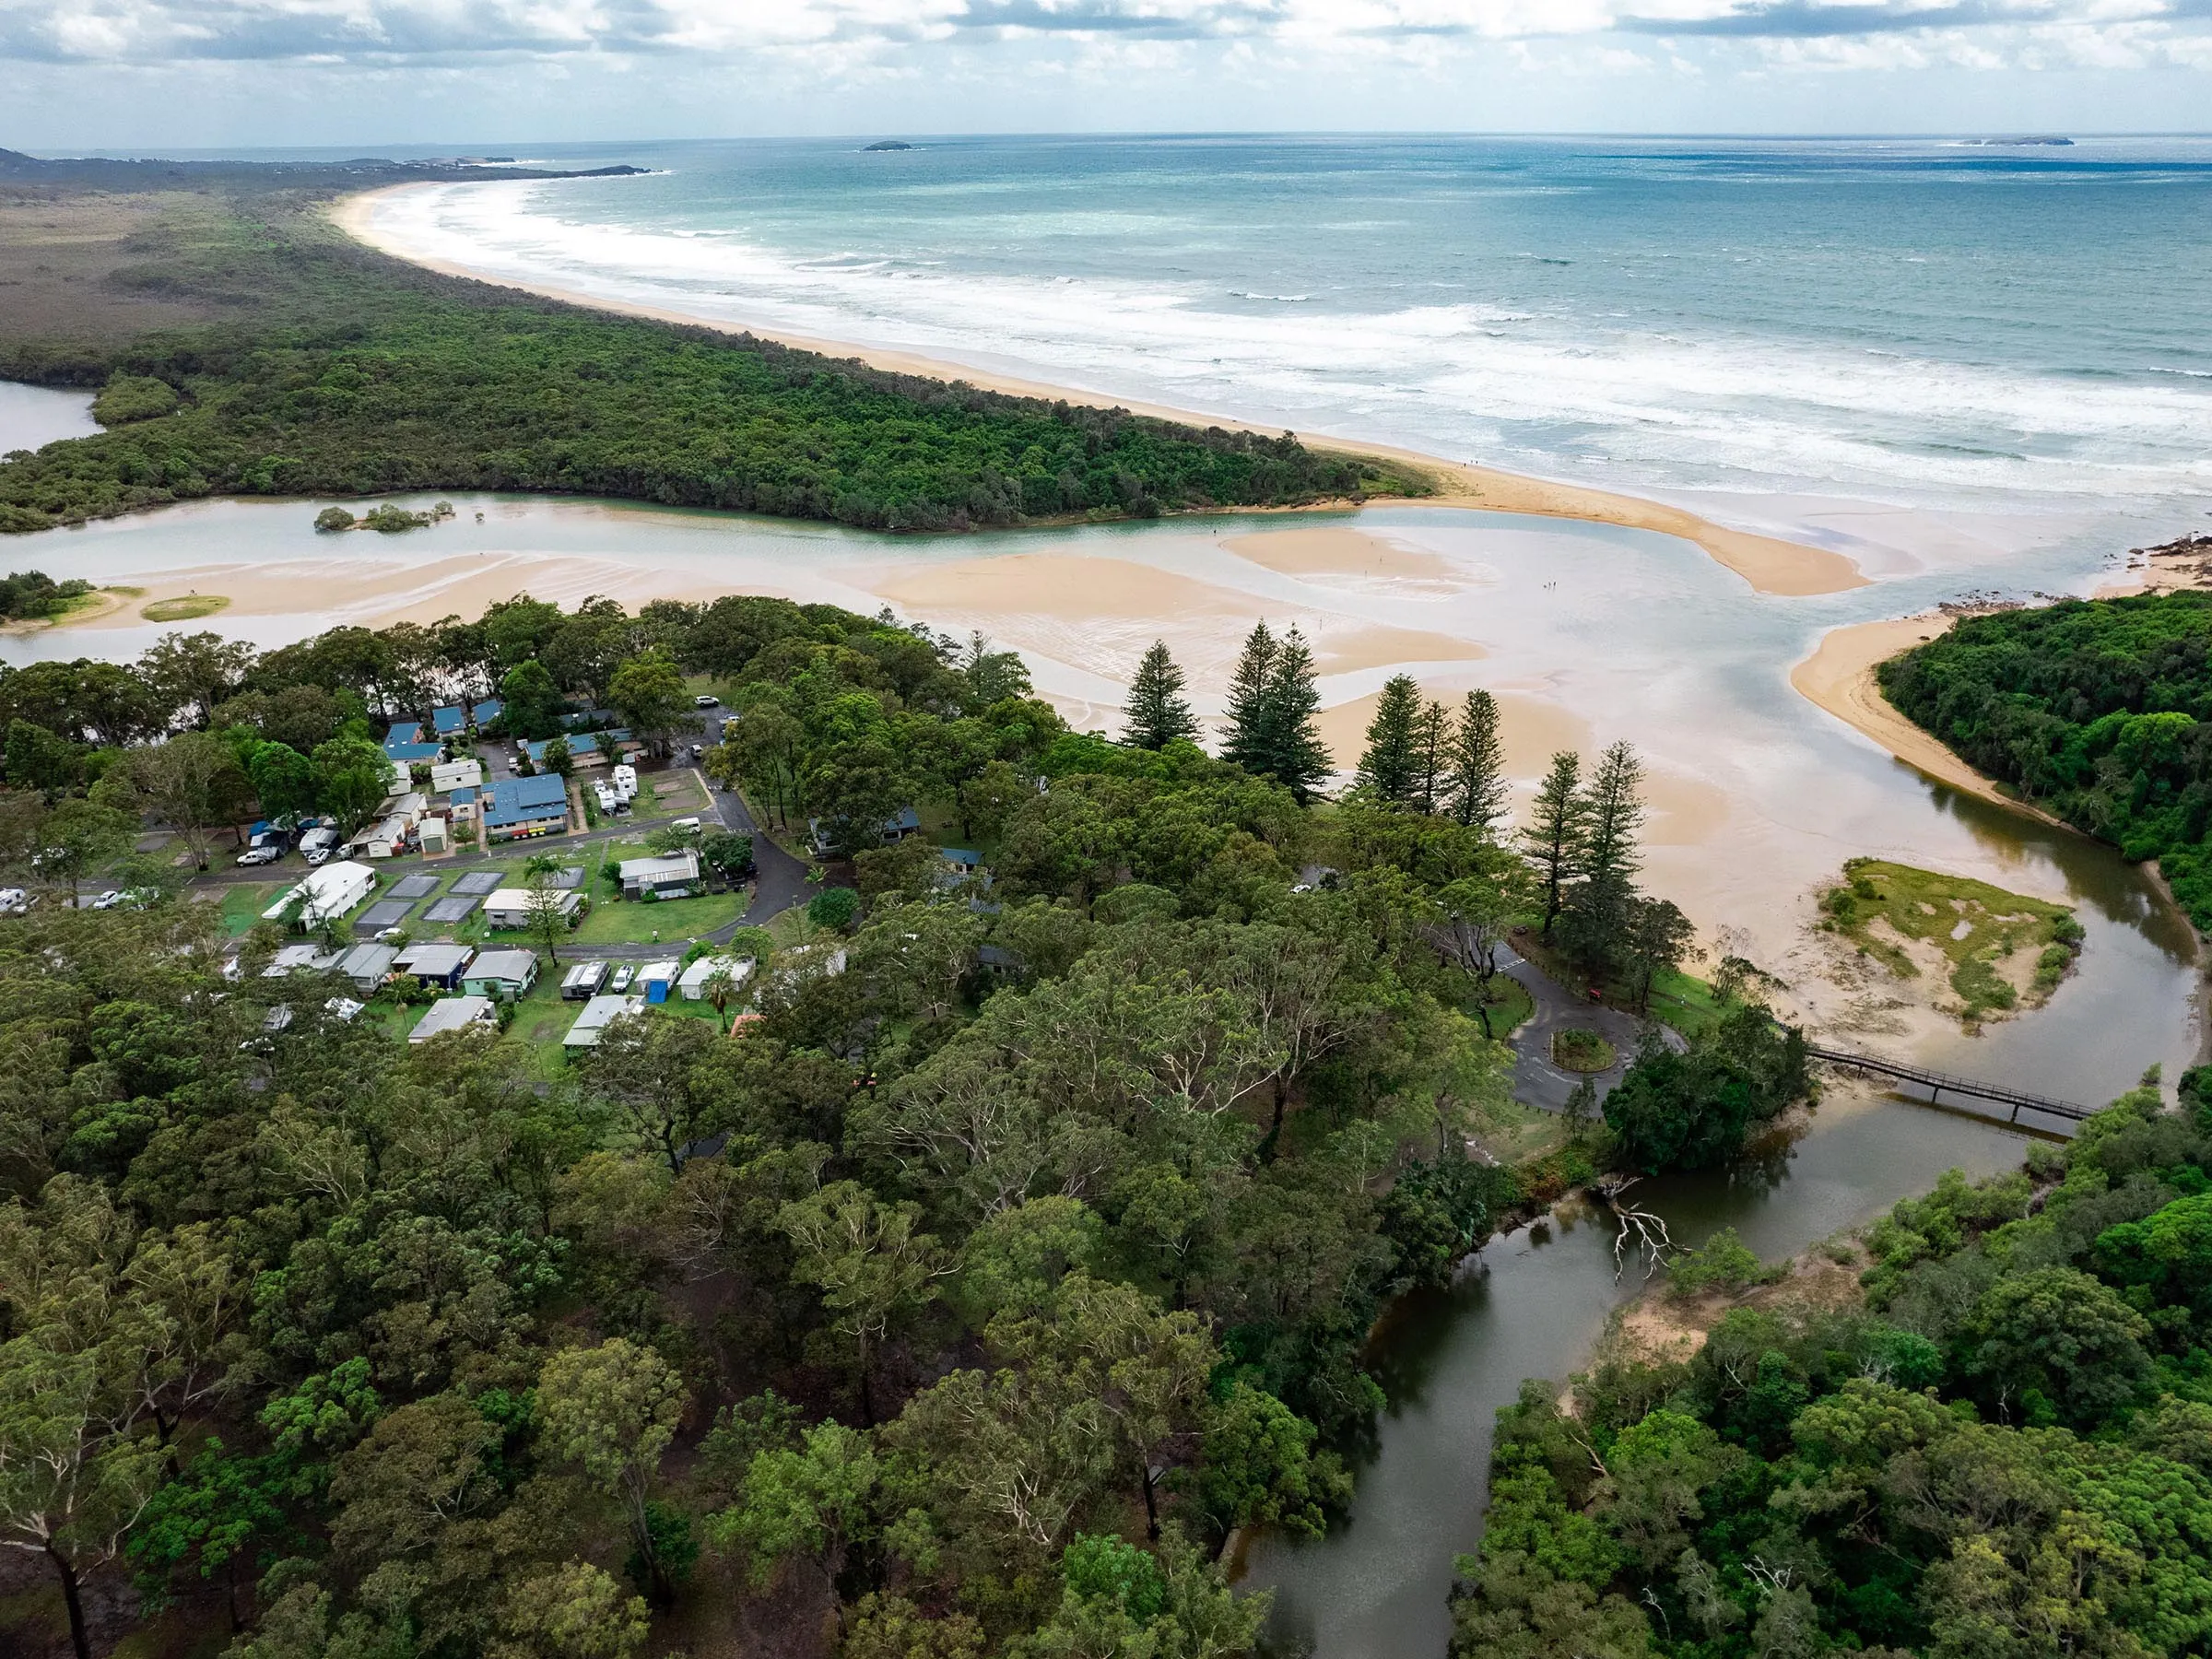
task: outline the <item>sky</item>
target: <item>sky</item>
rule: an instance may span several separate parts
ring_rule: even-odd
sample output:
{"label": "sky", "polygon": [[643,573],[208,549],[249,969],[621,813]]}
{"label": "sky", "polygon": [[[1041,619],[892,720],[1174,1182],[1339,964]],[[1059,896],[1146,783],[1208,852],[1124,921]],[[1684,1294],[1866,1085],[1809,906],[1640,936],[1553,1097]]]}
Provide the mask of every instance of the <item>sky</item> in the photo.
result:
{"label": "sky", "polygon": [[2172,133],[2212,129],[2212,0],[0,0],[0,146],[36,151],[443,145],[774,135],[1114,131],[1390,131],[1867,134]]}

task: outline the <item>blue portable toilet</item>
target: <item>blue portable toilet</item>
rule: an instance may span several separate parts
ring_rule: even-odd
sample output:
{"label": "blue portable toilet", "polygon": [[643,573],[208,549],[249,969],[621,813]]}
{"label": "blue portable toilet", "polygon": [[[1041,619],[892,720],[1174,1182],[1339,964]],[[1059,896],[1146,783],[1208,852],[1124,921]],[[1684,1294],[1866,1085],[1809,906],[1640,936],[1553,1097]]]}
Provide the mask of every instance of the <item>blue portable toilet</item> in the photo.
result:
{"label": "blue portable toilet", "polygon": [[640,972],[639,982],[648,1003],[653,1005],[665,1004],[674,992],[680,977],[680,964],[673,959],[647,964]]}

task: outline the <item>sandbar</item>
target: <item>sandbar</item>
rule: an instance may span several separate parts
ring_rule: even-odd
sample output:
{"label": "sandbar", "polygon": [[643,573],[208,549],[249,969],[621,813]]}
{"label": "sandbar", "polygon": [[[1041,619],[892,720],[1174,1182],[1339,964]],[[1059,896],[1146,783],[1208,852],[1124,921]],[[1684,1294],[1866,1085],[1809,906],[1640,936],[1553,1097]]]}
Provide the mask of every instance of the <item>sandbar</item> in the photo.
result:
{"label": "sandbar", "polygon": [[[1453,462],[1417,452],[1340,438],[1301,434],[1308,445],[1331,452],[1373,454],[1406,463],[1431,476],[1439,493],[1415,503],[1589,521],[1674,535],[1694,543],[1759,592],[1780,596],[1814,596],[1868,585],[1868,580],[1848,558],[1830,550],[1714,524],[1685,509],[1587,487]],[[967,383],[985,390],[1101,407],[1116,407],[1187,424],[1273,431],[1246,422],[1023,379],[901,350],[871,347],[747,326],[666,309],[597,297],[550,285],[524,282],[418,255],[375,224],[375,205],[387,194],[430,186],[413,182],[357,194],[332,204],[327,215],[339,230],[378,252],[442,274],[534,294],[583,308],[759,337],[889,371]]]}
{"label": "sandbar", "polygon": [[1223,538],[1222,548],[1276,573],[1295,576],[1372,576],[1402,582],[1452,582],[1455,574],[1449,561],[1436,553],[1404,547],[1369,532],[1335,527],[1268,531]]}
{"label": "sandbar", "polygon": [[1976,771],[1945,745],[1904,716],[1884,697],[1875,673],[1879,664],[1911,647],[1947,631],[1956,618],[1937,613],[1839,627],[1823,635],[1812,654],[1792,667],[1791,683],[1800,694],[1865,735],[1898,759],[1936,780],[2011,809],[2054,823],[2060,821],[2033,806],[2001,793],[1993,780]]}

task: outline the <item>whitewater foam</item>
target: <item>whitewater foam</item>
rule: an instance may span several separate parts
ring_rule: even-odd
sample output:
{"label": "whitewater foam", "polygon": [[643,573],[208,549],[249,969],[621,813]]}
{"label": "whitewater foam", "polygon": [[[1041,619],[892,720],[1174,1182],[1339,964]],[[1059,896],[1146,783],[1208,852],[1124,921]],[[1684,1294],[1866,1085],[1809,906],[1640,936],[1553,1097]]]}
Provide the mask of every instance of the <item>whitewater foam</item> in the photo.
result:
{"label": "whitewater foam", "polygon": [[[1387,217],[1327,216],[1327,260],[1256,219],[1228,223],[1170,198],[1227,187],[1052,176],[1049,191],[1027,175],[923,179],[861,197],[785,178],[781,199],[693,170],[643,194],[607,181],[434,185],[383,199],[377,229],[413,253],[515,279],[764,330],[910,351],[1050,382],[1634,488],[1852,497],[1945,511],[2186,516],[2212,491],[2212,382],[2180,294],[2162,313],[2143,292],[2090,296],[2063,260],[2017,271],[1993,258],[1973,212],[2009,210],[1961,191],[1951,243],[1938,218],[1891,233],[1877,216],[1806,239],[1783,226],[1758,244],[1744,205],[1779,182],[1798,196],[1840,186],[1761,157],[1700,174],[1680,155],[1662,159],[1653,177],[1697,177],[1722,234],[1608,227],[1594,184],[1477,185],[1450,194],[1456,213],[1500,194],[1535,202],[1549,231],[1494,255],[1471,233],[1438,247]],[[1367,205],[1408,216],[1427,211],[1413,186],[1393,173]],[[1296,180],[1306,199],[1345,200],[1333,172]],[[1293,277],[1289,284],[1220,281],[1223,263]],[[1245,191],[1265,176],[1216,161]]]}

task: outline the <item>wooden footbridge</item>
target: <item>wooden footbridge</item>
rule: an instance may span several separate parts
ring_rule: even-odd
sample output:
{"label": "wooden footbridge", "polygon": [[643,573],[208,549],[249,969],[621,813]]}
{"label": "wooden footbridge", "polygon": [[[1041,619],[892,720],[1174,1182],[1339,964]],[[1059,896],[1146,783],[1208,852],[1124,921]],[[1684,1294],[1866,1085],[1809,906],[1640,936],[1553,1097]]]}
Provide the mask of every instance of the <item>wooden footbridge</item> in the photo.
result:
{"label": "wooden footbridge", "polygon": [[[2007,1122],[2018,1125],[2023,1110],[2076,1124],[2091,1116],[2094,1109],[2004,1086],[1945,1073],[1874,1055],[1807,1045],[1806,1053],[1812,1059],[1879,1076],[1929,1089],[1931,1104],[1959,1103],[1960,1109],[1989,1116],[1999,1115],[1994,1108],[2009,1108]],[[1946,1094],[1953,1096],[1953,1103],[1942,1100]]]}

